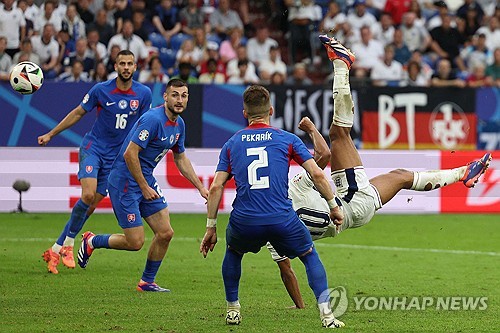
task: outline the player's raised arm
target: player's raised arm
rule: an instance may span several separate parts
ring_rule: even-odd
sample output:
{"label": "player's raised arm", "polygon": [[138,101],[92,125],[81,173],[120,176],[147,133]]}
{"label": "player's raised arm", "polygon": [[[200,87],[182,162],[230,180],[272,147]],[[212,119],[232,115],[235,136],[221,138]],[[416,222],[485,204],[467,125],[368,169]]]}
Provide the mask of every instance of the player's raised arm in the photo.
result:
{"label": "player's raised arm", "polygon": [[42,146],[47,145],[50,140],[55,136],[61,132],[69,128],[78,122],[87,112],[79,105],[71,111],[51,130],[47,133],[38,137],[38,144]]}
{"label": "player's raised arm", "polygon": [[314,158],[316,162],[321,169],[325,169],[329,162],[331,154],[330,149],[327,143],[312,121],[307,117],[303,117],[299,123],[298,127],[300,129],[308,134],[313,144],[314,150]]}
{"label": "player's raised arm", "polygon": [[218,209],[223,193],[225,183],[229,180],[230,174],[224,171],[216,171],[214,179],[209,190],[207,206],[207,221],[206,232],[202,241],[200,245],[200,251],[205,258],[210,250],[212,252],[217,242],[216,228]]}

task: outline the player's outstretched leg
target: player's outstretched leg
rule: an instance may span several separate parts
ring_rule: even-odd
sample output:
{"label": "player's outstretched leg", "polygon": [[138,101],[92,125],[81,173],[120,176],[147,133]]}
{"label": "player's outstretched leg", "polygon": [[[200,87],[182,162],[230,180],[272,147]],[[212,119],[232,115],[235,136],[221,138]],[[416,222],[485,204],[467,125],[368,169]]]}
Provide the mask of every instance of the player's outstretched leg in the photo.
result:
{"label": "player's outstretched leg", "polygon": [[227,308],[225,320],[227,325],[239,325],[241,322],[241,315],[240,311],[241,307],[239,301],[238,293],[239,283],[241,276],[241,263],[243,256],[227,247],[222,266],[222,272],[226,296]]}
{"label": "player's outstretched leg", "polygon": [[451,169],[423,171],[412,171],[401,169],[397,169],[385,174],[380,175],[370,179],[370,183],[376,187],[380,195],[381,205],[385,204],[393,198],[401,189],[405,189],[417,191],[428,191],[437,189],[461,181],[467,187],[473,187],[478,181],[481,175],[485,173],[489,166],[492,157],[491,153],[486,153],[482,158],[468,163],[467,165]]}
{"label": "player's outstretched leg", "polygon": [[94,248],[92,244],[92,238],[96,235],[91,232],[87,230],[82,236],[82,242],[78,252],[78,263],[81,268],[85,268],[86,267],[91,256],[94,250]]}
{"label": "player's outstretched leg", "polygon": [[351,138],[350,133],[354,118],[353,106],[349,81],[349,71],[355,59],[354,55],[334,38],[322,35],[318,37],[327,50],[329,58],[333,62],[334,74],[333,91],[334,107],[333,120],[330,129],[330,134],[331,165],[332,171],[353,168],[362,165],[361,159]]}

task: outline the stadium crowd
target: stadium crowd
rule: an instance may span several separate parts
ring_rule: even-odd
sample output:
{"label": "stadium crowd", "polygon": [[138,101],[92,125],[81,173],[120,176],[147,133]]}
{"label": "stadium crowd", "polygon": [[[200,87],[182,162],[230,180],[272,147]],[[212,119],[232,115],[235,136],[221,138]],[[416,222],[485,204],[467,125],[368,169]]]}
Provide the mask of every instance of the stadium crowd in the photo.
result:
{"label": "stadium crowd", "polygon": [[0,4],[0,80],[8,80],[11,67],[21,61],[31,61],[41,65],[46,80],[70,82],[102,81],[115,77],[114,62],[121,48],[134,52],[139,64],[136,79],[141,82],[167,82],[169,78],[177,77],[189,83],[284,84],[306,85],[331,81],[333,77],[325,75],[332,70],[326,67],[317,35],[331,31],[336,38],[356,54],[357,60],[351,70],[351,80],[378,86],[406,86],[465,87],[500,86],[500,4],[495,0],[454,0],[442,1],[420,0],[274,0],[86,0],[68,1],[2,0]]}

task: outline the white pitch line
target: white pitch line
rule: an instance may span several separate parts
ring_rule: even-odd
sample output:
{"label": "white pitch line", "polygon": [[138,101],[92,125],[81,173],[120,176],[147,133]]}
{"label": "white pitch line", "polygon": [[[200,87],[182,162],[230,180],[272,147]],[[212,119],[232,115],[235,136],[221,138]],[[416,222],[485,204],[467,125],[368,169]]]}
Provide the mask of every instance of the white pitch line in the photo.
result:
{"label": "white pitch line", "polygon": [[[363,245],[350,244],[326,243],[315,243],[315,246],[320,247],[326,247],[347,249],[364,250],[394,251],[401,252],[417,252],[440,253],[448,254],[469,255],[498,256],[500,256],[500,252],[491,252],[468,250],[456,250],[438,249],[393,247],[385,246]],[[9,242],[53,242],[55,238],[0,238],[0,243]],[[197,242],[201,241],[202,237],[197,238],[195,237],[174,237],[172,241],[175,242]],[[222,244],[225,242],[225,238],[218,238],[218,243]],[[152,240],[147,238],[146,237],[146,241]]]}

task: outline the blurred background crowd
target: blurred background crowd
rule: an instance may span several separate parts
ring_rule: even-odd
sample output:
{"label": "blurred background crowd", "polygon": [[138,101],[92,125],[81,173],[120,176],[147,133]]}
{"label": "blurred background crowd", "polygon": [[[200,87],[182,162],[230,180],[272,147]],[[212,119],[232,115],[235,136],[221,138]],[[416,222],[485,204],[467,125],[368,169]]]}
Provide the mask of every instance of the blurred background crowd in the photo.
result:
{"label": "blurred background crowd", "polygon": [[21,61],[33,61],[42,67],[46,80],[73,82],[102,81],[115,77],[114,65],[117,54],[121,49],[130,49],[135,55],[139,65],[135,79],[141,82],[166,82],[174,76],[191,83],[212,84],[284,84],[305,85],[326,83],[332,80],[331,66],[317,37],[320,33],[329,33],[354,52],[357,59],[352,68],[351,79],[357,85],[463,87],[500,86],[500,3],[496,0],[338,0],[334,1],[306,0],[86,0],[70,1],[2,0],[0,4],[0,80],[8,80],[11,67]]}

